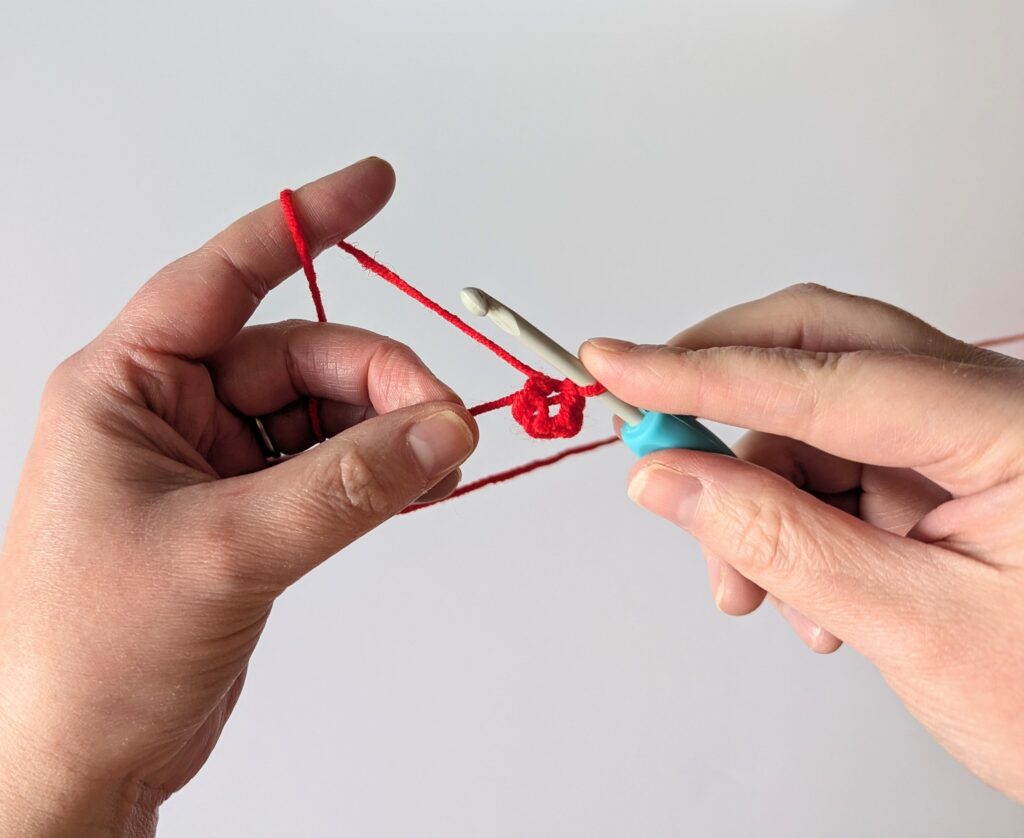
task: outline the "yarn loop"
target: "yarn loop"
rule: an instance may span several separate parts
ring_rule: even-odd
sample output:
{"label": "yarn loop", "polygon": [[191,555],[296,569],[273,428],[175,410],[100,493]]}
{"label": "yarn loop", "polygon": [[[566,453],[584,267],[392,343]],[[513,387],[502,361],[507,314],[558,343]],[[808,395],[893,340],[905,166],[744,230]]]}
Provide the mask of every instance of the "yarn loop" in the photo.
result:
{"label": "yarn loop", "polygon": [[[529,377],[522,389],[513,395],[511,406],[512,416],[531,437],[539,439],[572,438],[578,434],[582,426],[586,396],[592,388],[581,388],[569,379],[557,380],[543,374],[538,374]],[[557,412],[551,413],[552,407],[557,407]]]}

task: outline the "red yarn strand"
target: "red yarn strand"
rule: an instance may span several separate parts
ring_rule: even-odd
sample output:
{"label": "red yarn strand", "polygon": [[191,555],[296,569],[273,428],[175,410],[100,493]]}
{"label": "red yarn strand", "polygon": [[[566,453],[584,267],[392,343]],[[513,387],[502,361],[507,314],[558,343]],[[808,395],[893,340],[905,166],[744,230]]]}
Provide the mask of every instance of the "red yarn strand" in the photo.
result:
{"label": "red yarn strand", "polygon": [[317,441],[321,443],[325,441],[326,437],[322,429],[319,406],[319,399],[311,397],[307,402],[307,409],[311,428]]}
{"label": "red yarn strand", "polygon": [[[295,210],[292,190],[286,189],[280,193],[280,202],[288,229],[304,272],[315,308],[318,322],[325,323],[327,319],[315,270],[305,237]],[[319,400],[311,396],[306,403],[311,427],[318,442],[322,443],[325,439],[320,420]]]}
{"label": "red yarn strand", "polygon": [[507,363],[528,377],[539,375],[539,372],[514,356],[502,347],[472,327],[455,314],[428,297],[388,268],[360,249],[346,242],[341,242],[338,246],[353,257],[367,270],[373,273],[412,298],[488,349]]}
{"label": "red yarn strand", "polygon": [[534,461],[482,478],[459,487],[448,497],[422,504],[412,505],[403,510],[401,514],[413,512],[439,504],[491,485],[503,482],[542,468],[555,464],[569,457],[595,450],[619,441],[619,436],[612,436],[600,440],[570,448],[548,457]]}
{"label": "red yarn strand", "polygon": [[990,348],[996,346],[1014,343],[1024,340],[1024,332],[1017,334],[988,339],[978,342],[975,345],[982,348]]}
{"label": "red yarn strand", "polygon": [[480,404],[469,408],[470,414],[476,416],[502,408],[509,406],[513,403],[516,393],[513,393],[498,399]]}
{"label": "red yarn strand", "polygon": [[292,190],[286,189],[280,193],[280,202],[286,222],[308,283],[309,288],[319,322],[326,322],[327,318],[323,304],[316,274],[305,237],[295,210]]}

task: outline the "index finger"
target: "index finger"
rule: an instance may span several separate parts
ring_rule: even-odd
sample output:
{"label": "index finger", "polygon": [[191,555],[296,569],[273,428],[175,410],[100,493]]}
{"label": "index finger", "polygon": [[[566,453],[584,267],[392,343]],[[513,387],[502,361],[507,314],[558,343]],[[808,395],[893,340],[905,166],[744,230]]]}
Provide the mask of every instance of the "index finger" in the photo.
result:
{"label": "index finger", "polygon": [[732,347],[692,350],[663,346],[638,346],[618,341],[596,340],[584,344],[580,358],[598,381],[624,400],[646,409],[699,416],[729,424],[797,439],[836,456],[862,463],[914,468],[954,494],[977,491],[996,477],[1006,478],[1007,452],[1021,446],[1018,416],[1024,407],[1018,371],[949,361],[927,356],[871,351],[843,353],[815,353],[797,350]]}
{"label": "index finger", "polygon": [[[228,343],[240,330],[269,291],[302,266],[277,200],[239,219],[200,248],[162,269],[135,294],[112,324],[109,330],[137,347],[197,359],[207,357]],[[303,186],[294,192],[294,202],[312,256],[339,242],[367,222],[384,206],[394,189],[394,170],[385,161],[371,157]]]}

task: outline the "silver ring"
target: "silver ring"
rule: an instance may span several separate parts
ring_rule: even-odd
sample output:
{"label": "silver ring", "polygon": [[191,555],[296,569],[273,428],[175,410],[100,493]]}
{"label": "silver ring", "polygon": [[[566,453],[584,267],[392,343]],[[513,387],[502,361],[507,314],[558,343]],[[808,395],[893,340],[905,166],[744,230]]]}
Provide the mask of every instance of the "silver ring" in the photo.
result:
{"label": "silver ring", "polygon": [[257,436],[265,455],[267,459],[275,460],[281,458],[282,454],[270,437],[261,418],[257,416],[252,417],[253,424],[256,430]]}

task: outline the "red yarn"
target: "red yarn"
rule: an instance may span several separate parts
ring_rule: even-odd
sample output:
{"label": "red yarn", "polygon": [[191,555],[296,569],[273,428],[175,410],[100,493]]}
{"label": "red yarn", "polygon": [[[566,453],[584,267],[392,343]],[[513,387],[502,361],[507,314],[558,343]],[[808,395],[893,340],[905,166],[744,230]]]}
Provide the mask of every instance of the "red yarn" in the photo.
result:
{"label": "red yarn", "polygon": [[477,480],[459,487],[452,494],[445,498],[423,504],[413,505],[403,510],[402,514],[412,512],[447,501],[489,485],[506,481],[546,466],[552,465],[571,456],[588,452],[619,441],[619,436],[612,436],[592,442],[567,449],[554,455],[518,466]]}
{"label": "red yarn", "polygon": [[976,343],[975,345],[982,348],[986,348],[1024,341],[1024,333],[1017,333],[1019,334],[1010,335],[984,340]]}
{"label": "red yarn", "polygon": [[511,405],[519,391],[492,401],[482,403],[473,407],[469,408],[469,412],[475,416]]}
{"label": "red yarn", "polygon": [[[559,382],[545,375],[539,374],[529,378],[522,390],[514,394],[511,407],[513,416],[532,438],[572,438],[581,430],[585,400],[583,390],[567,378]],[[557,412],[552,416],[550,410],[553,405],[559,406]]]}
{"label": "red yarn", "polygon": [[307,407],[310,425],[315,437],[318,442],[323,442],[326,438],[323,432],[319,412],[319,400],[315,398],[311,397],[308,401]]}
{"label": "red yarn", "polygon": [[286,189],[280,193],[280,201],[287,225],[306,277],[319,322],[326,322],[327,318],[323,304],[312,259],[309,253],[308,246],[295,210],[292,190]]}
{"label": "red yarn", "polygon": [[[285,219],[304,272],[315,308],[318,322],[326,322],[327,319],[311,256],[294,207],[292,190],[286,189],[280,193],[280,201]],[[319,400],[309,397],[307,407],[311,427],[318,442],[325,441],[319,414]]]}
{"label": "red yarn", "polygon": [[484,346],[525,375],[530,376],[539,375],[538,371],[523,362],[465,322],[458,316],[426,296],[388,268],[355,246],[343,241],[337,246],[351,255],[367,270],[375,274],[441,317],[464,333]]}
{"label": "red yarn", "polygon": [[[478,415],[508,406],[512,407],[512,415],[530,436],[538,439],[571,438],[578,434],[582,426],[585,398],[605,392],[601,384],[580,386],[568,379],[556,380],[542,373],[520,360],[447,309],[428,297],[388,268],[360,249],[346,242],[340,242],[338,246],[354,258],[365,268],[412,298],[479,343],[527,377],[522,389],[512,394],[468,408],[471,415]],[[292,189],[285,189],[279,194],[283,215],[307,280],[319,322],[326,322],[326,314],[309,248],[295,208]],[[501,482],[572,456],[615,442],[619,437],[611,437],[603,440],[563,451],[559,454],[483,478],[459,488],[447,500],[494,483]],[[311,397],[308,401],[309,418],[316,438],[321,442],[325,439],[320,421],[318,400]],[[406,509],[411,512],[432,503]]]}

